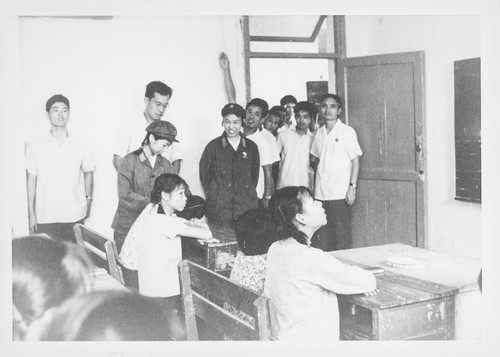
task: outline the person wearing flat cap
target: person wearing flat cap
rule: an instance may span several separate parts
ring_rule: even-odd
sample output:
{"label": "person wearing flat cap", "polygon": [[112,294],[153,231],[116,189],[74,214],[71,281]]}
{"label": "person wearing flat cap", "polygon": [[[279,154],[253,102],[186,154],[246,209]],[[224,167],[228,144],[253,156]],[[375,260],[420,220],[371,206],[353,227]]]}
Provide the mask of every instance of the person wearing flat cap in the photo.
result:
{"label": "person wearing flat cap", "polygon": [[241,106],[235,103],[229,103],[222,108],[222,124],[224,128],[222,135],[209,142],[205,148],[199,163],[200,178],[206,197],[206,215],[209,221],[217,221],[231,226],[242,213],[251,208],[258,208],[258,201],[256,189],[259,177],[260,161],[257,145],[251,140],[242,135],[241,130],[242,122],[245,112]]}
{"label": "person wearing flat cap", "polygon": [[127,234],[136,219],[150,201],[150,196],[156,178],[163,173],[176,173],[175,169],[171,163],[161,155],[173,142],[179,142],[176,138],[177,132],[176,128],[170,122],[157,120],[149,124],[146,129],[146,135],[140,148],[128,154],[122,159],[118,168],[118,194],[119,200],[117,209],[111,226],[114,231],[114,237],[119,253]]}

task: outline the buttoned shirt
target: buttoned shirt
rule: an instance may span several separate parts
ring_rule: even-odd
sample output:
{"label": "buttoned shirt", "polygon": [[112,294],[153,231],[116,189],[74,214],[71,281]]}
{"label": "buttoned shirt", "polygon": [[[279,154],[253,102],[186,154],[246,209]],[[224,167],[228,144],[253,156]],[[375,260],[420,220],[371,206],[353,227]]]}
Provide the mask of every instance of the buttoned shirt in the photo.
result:
{"label": "buttoned shirt", "polygon": [[263,197],[265,188],[265,181],[264,172],[262,166],[269,165],[276,161],[272,161],[270,149],[268,142],[259,130],[257,130],[252,134],[245,137],[253,141],[257,145],[260,159],[260,165],[258,183],[256,189],[257,195],[259,199]]}
{"label": "buttoned shirt", "polygon": [[[137,118],[125,125],[119,132],[116,145],[113,153],[123,158],[127,154],[140,148],[144,139],[145,139],[147,133],[145,130],[149,124],[143,115],[142,118]],[[173,142],[167,149],[162,152],[162,156],[172,163],[177,160],[182,160],[182,149],[179,142]]]}
{"label": "buttoned shirt", "polygon": [[166,173],[176,173],[173,165],[166,159],[160,156],[156,158],[154,167],[152,167],[142,148],[125,155],[118,168],[118,194],[119,200],[117,209],[112,224],[114,230],[123,234],[127,234],[132,225],[142,211],[150,201],[151,192],[154,186],[155,179],[160,175]]}
{"label": "buttoned shirt", "polygon": [[328,134],[325,125],[318,129],[312,144],[310,154],[319,159],[316,174],[314,193],[315,198],[321,200],[334,200],[345,199],[349,187],[349,183],[351,172],[351,161],[362,154],[354,129],[338,120],[333,128]]}
{"label": "buttoned shirt", "polygon": [[50,132],[28,144],[26,154],[26,168],[29,174],[36,176],[36,187],[35,212],[38,223],[65,223],[78,221],[85,217],[87,204],[83,173],[95,171],[95,164],[90,149],[82,140],[69,134],[62,146],[55,140]]}
{"label": "buttoned shirt", "polygon": [[319,340],[332,342],[339,339],[339,314],[336,293],[343,294],[353,294],[373,291],[376,287],[376,280],[372,273],[359,268],[346,265],[339,261],[330,254],[319,249],[300,244],[293,237],[273,243],[269,249],[266,262],[266,274],[264,286],[264,295],[271,299],[273,307],[273,316],[276,323],[277,335],[278,340],[304,341]]}
{"label": "buttoned shirt", "polygon": [[240,142],[236,151],[230,144],[225,133],[208,143],[203,152],[199,165],[200,180],[204,189],[207,205],[206,213],[207,218],[225,222],[234,221],[244,212],[248,209],[258,207],[258,201],[256,191],[256,186],[258,181],[260,164],[259,151],[255,143],[240,134]]}
{"label": "buttoned shirt", "polygon": [[313,189],[313,170],[310,165],[309,154],[314,137],[308,129],[305,135],[298,135],[296,128],[292,128],[278,134],[277,141],[277,145],[278,149],[281,154],[281,158],[279,176],[277,185],[277,189],[289,186],[303,186]]}

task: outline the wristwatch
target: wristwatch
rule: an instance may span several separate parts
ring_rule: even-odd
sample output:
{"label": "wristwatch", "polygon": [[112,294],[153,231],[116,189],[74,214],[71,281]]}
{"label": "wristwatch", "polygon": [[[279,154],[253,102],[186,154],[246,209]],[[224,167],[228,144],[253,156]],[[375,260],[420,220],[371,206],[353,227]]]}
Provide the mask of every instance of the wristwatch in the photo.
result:
{"label": "wristwatch", "polygon": [[353,186],[351,187],[356,188],[356,183],[350,183],[349,186]]}

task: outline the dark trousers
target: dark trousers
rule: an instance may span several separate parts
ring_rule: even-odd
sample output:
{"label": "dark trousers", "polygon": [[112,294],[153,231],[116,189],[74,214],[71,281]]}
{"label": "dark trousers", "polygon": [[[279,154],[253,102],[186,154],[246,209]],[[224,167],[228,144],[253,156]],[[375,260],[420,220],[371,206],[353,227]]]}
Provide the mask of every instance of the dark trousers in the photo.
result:
{"label": "dark trousers", "polygon": [[48,235],[53,239],[59,241],[64,241],[69,242],[76,243],[76,239],[73,227],[76,223],[83,223],[83,219],[79,221],[70,223],[57,223],[37,224],[37,233],[44,233]]}
{"label": "dark trousers", "polygon": [[123,246],[127,233],[123,233],[117,232],[115,229],[114,234],[114,240],[116,244],[117,248],[118,254],[120,254],[122,246]]}
{"label": "dark trousers", "polygon": [[323,207],[327,216],[327,225],[317,231],[311,242],[312,246],[322,249],[324,251],[329,251],[347,249],[352,248],[351,225],[351,208],[344,199],[340,200],[322,201]]}
{"label": "dark trousers", "polygon": [[165,311],[167,321],[170,335],[172,339],[178,341],[182,341],[187,340],[186,329],[182,299],[181,295],[176,295],[169,297],[161,297],[153,298],[162,306],[162,310]]}

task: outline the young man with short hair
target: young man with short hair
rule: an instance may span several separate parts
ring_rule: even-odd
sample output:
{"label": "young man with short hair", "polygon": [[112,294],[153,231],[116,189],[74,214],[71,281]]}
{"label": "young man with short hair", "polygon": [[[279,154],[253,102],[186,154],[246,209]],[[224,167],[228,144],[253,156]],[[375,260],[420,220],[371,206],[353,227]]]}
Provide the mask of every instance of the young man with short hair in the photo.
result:
{"label": "young man with short hair", "polygon": [[258,200],[256,190],[259,177],[260,162],[259,151],[256,144],[241,134],[242,119],[246,111],[236,103],[229,103],[222,108],[221,112],[224,131],[222,135],[209,142],[205,148],[199,163],[199,172],[206,199],[206,215],[209,220],[216,221],[232,226],[238,217],[244,212],[249,209],[258,207]]}
{"label": "young man with short hair", "polygon": [[305,186],[312,190],[313,188],[313,171],[310,165],[309,154],[312,142],[314,137],[308,128],[312,119],[315,115],[316,110],[314,105],[306,101],[301,101],[294,107],[295,117],[297,123],[295,127],[285,131],[278,133],[277,143],[281,158],[279,176],[277,186],[278,189],[288,186]]}
{"label": "young man with short hair", "polygon": [[[123,131],[121,131],[115,149],[113,159],[113,164],[116,170],[118,170],[118,166],[125,155],[141,147],[141,144],[144,137],[144,130],[148,125],[154,121],[161,120],[165,112],[171,98],[173,91],[169,86],[159,81],[152,81],[146,87],[144,100],[145,106],[143,118],[138,118],[124,127]],[[161,155],[165,158],[174,166],[177,175],[179,173],[182,159],[182,151],[179,143],[175,142]]]}
{"label": "young man with short hair", "polygon": [[67,126],[70,115],[70,104],[68,98],[58,93],[47,100],[46,105],[47,116],[51,127],[49,132],[29,144],[26,153],[26,161],[29,219],[29,227],[30,233],[45,233],[56,240],[77,243],[72,226],[76,223],[82,223],[85,218],[89,216],[92,202],[94,161],[89,148],[82,140],[68,133]]}
{"label": "young man with short hair", "polygon": [[281,107],[285,108],[286,112],[285,119],[283,126],[281,127],[279,131],[287,130],[288,129],[294,126],[292,121],[294,114],[294,108],[297,103],[297,102],[296,98],[292,95],[285,95],[282,99],[281,97],[280,103]]}
{"label": "young man with short hair", "polygon": [[327,251],[334,250],[348,249],[352,247],[350,209],[356,198],[356,186],[359,170],[359,158],[362,154],[357,138],[356,133],[353,128],[341,122],[339,116],[342,112],[341,98],[334,94],[327,94],[322,98],[321,114],[326,124],[318,129],[313,142],[310,153],[311,162],[316,171],[314,194],[315,199],[322,201],[327,215],[327,224],[328,240],[320,248]]}
{"label": "young man with short hair", "polygon": [[267,208],[269,200],[274,192],[275,187],[272,172],[272,164],[279,160],[279,156],[274,136],[265,130],[261,130],[261,125],[268,112],[268,106],[267,102],[260,98],[254,98],[246,105],[246,114],[244,120],[243,134],[249,139],[256,143],[259,151],[261,168],[259,176],[259,181],[257,187],[257,194],[260,200],[263,208]]}

